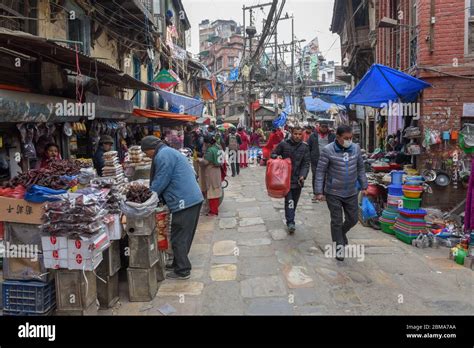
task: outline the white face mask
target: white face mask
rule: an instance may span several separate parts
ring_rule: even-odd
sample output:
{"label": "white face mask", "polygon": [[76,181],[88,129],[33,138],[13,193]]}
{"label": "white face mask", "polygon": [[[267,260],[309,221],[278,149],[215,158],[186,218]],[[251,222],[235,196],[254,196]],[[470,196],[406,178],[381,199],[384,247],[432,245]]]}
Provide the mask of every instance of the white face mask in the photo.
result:
{"label": "white face mask", "polygon": [[344,140],[343,147],[345,148],[349,148],[352,144],[352,140]]}

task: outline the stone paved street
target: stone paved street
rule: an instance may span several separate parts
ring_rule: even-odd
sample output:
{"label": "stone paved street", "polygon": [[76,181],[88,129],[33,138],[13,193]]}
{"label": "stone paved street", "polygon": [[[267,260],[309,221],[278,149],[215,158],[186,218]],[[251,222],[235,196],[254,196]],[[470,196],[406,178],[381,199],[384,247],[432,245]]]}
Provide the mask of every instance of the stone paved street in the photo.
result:
{"label": "stone paved street", "polygon": [[331,243],[328,211],[325,203],[311,203],[310,188],[306,187],[297,210],[297,232],[292,236],[287,235],[283,215],[283,201],[267,197],[264,180],[265,167],[244,169],[238,178],[229,178],[230,184],[226,191],[219,218],[202,217],[191,252],[193,268],[192,277],[189,281],[163,281],[156,297],[151,303],[127,303],[126,282],[122,283],[121,304],[114,309],[99,312],[103,314],[138,315],[163,315],[165,304],[174,307],[174,315],[414,315],[441,315],[472,314],[474,310],[472,291],[472,271],[449,260],[447,248],[431,249],[417,249],[381,232],[358,225],[349,233],[349,242],[365,246],[365,259],[360,262],[354,258],[339,262],[324,256],[325,246]]}

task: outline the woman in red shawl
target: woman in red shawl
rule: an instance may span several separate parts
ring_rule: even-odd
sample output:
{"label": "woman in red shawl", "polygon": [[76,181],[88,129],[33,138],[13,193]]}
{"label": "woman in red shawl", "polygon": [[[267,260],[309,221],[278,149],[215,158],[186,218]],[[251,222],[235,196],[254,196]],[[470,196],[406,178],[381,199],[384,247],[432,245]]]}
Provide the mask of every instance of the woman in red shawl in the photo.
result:
{"label": "woman in red shawl", "polygon": [[269,137],[267,144],[264,146],[263,151],[263,156],[265,159],[269,159],[271,154],[278,144],[284,139],[284,135],[280,128],[274,128],[272,132]]}
{"label": "woman in red shawl", "polygon": [[[248,148],[249,148],[250,138],[246,132],[242,127],[238,127],[238,133],[241,138],[242,143],[241,144],[239,149],[247,154]],[[240,164],[240,168],[246,168],[248,165],[247,160],[247,156],[243,156],[243,158],[241,158]]]}

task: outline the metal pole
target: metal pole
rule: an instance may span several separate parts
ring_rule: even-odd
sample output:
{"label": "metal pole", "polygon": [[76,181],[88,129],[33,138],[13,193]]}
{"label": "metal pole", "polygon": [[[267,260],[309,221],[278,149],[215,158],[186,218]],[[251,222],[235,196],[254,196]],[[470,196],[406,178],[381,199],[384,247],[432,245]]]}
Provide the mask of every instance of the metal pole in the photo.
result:
{"label": "metal pole", "polygon": [[[250,124],[253,128],[254,126],[253,108],[252,105],[252,77],[253,65],[254,61],[250,61],[250,65],[249,86],[249,96],[248,100],[249,104],[249,114]],[[250,39],[249,46],[249,56],[252,60],[252,55],[253,37],[249,35],[249,41]],[[253,19],[253,8],[250,8],[250,26],[254,26]]]}
{"label": "metal pole", "polygon": [[[243,6],[243,34],[242,32],[244,39],[244,49],[243,54],[242,61],[245,61],[246,57],[246,47],[247,43],[246,28],[246,8],[247,7]],[[244,105],[248,105],[246,90],[246,83],[244,78],[242,78],[242,91],[244,99]],[[243,67],[242,63],[240,66]],[[244,115],[245,113],[245,108],[244,110]]]}
{"label": "metal pole", "polygon": [[292,87],[292,108],[293,113],[297,113],[295,102],[295,46],[294,25],[294,17],[292,17],[292,48],[291,63],[291,67]]}
{"label": "metal pole", "polygon": [[275,64],[275,95],[274,100],[275,116],[277,119],[278,115],[278,65],[278,42],[277,27],[279,18],[278,17],[278,13],[275,13]]}

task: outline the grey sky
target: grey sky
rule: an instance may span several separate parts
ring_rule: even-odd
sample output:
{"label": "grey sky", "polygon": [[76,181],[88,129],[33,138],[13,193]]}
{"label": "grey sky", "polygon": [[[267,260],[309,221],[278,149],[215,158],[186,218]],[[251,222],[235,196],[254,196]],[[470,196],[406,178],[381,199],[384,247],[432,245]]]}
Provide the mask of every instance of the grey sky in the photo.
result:
{"label": "grey sky", "polygon": [[[331,33],[329,29],[332,17],[332,12],[334,0],[287,0],[283,11],[283,15],[287,12],[295,15],[295,34],[298,40],[304,39],[308,42],[317,36],[319,40],[320,48],[326,59],[341,62],[340,53],[340,42],[338,36]],[[243,5],[248,6],[272,2],[269,0],[183,0],[183,4],[191,23],[192,43],[188,50],[196,54],[199,52],[199,23],[204,19],[216,20],[217,19],[232,19],[241,24],[243,20],[243,14],[242,9]],[[279,33],[279,42],[285,42],[287,43],[291,41],[291,20],[281,21],[278,27]],[[265,7],[263,12],[257,8],[256,13],[256,26],[260,34],[264,17],[265,19],[270,7]],[[249,17],[247,13],[247,26]]]}

